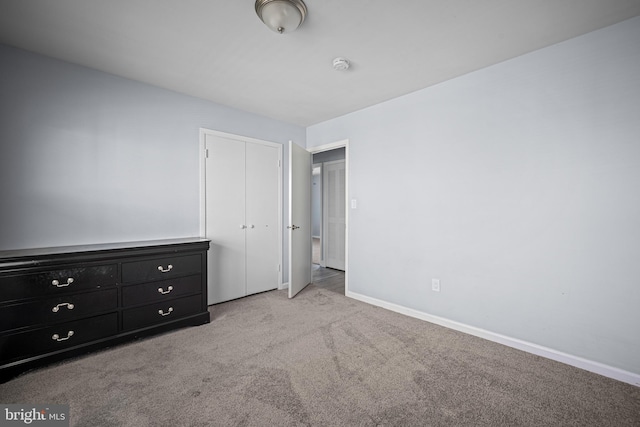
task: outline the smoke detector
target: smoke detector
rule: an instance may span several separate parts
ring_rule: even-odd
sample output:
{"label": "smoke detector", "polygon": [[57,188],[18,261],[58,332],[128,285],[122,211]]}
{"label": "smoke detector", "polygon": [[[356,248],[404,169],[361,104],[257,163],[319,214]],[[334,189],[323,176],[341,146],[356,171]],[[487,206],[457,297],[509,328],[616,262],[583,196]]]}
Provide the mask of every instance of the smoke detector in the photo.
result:
{"label": "smoke detector", "polygon": [[333,60],[333,68],[338,71],[344,71],[348,69],[350,65],[349,61],[348,60],[344,58],[338,57]]}

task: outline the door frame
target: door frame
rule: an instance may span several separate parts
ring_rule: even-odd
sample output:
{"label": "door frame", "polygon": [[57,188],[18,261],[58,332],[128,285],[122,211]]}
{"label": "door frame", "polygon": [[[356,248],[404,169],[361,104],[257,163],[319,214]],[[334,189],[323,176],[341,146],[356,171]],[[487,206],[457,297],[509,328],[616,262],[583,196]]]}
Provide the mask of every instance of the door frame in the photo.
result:
{"label": "door frame", "polygon": [[349,139],[346,139],[309,148],[307,149],[312,155],[318,153],[344,147],[345,149],[345,296],[350,296],[349,285],[349,214],[350,206],[349,202],[350,198],[349,177],[350,162],[349,149]]}
{"label": "door frame", "polygon": [[281,290],[283,273],[283,159],[283,144],[273,142],[204,128],[199,128],[199,232],[201,237],[206,238],[206,160],[207,156],[206,147],[206,136],[208,135],[245,142],[250,142],[276,148],[278,152],[279,165],[278,178],[278,261],[279,266],[277,287]]}

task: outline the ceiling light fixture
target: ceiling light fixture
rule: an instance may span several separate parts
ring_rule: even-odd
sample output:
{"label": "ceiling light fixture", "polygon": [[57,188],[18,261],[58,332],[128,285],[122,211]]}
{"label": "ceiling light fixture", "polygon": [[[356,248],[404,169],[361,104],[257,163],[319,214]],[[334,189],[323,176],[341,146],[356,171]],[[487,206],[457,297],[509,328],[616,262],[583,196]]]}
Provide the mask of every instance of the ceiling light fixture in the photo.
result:
{"label": "ceiling light fixture", "polygon": [[307,12],[306,6],[302,0],[257,0],[255,4],[255,10],[260,19],[272,30],[281,34],[293,31],[299,27],[305,19]]}

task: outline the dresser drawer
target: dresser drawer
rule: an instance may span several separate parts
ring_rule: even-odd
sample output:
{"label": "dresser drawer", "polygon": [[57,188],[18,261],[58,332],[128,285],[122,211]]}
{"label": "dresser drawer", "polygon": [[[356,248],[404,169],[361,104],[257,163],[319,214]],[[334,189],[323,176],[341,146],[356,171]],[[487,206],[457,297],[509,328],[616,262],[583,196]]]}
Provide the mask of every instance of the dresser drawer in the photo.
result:
{"label": "dresser drawer", "polygon": [[107,286],[115,286],[117,281],[117,264],[112,265],[90,266],[69,268],[29,274],[13,274],[0,276],[0,301],[10,301],[47,295],[54,295],[81,290],[98,289]]}
{"label": "dresser drawer", "polygon": [[201,295],[192,296],[148,305],[123,311],[123,326],[124,330],[130,330],[174,320],[186,316],[199,313],[201,311],[202,297]]}
{"label": "dresser drawer", "polygon": [[82,320],[64,323],[53,326],[16,334],[0,336],[0,360],[5,361],[37,355],[64,349],[116,334],[118,329],[117,320],[117,312]]}
{"label": "dresser drawer", "polygon": [[117,309],[118,300],[116,287],[100,291],[57,297],[0,307],[0,331],[47,323],[53,324],[81,318]]}
{"label": "dresser drawer", "polygon": [[187,256],[176,256],[122,263],[122,277],[123,283],[132,283],[153,280],[160,280],[187,274],[200,273],[202,268],[200,255],[191,255]]}
{"label": "dresser drawer", "polygon": [[122,301],[123,307],[130,307],[160,301],[166,301],[181,296],[201,293],[202,287],[202,277],[199,275],[190,276],[167,280],[153,282],[136,285],[122,286]]}

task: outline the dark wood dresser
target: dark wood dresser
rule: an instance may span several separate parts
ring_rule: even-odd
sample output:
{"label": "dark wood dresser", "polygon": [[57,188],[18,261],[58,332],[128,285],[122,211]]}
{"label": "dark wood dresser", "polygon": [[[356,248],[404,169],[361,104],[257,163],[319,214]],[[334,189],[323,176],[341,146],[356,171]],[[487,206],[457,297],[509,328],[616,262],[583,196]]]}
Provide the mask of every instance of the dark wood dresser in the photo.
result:
{"label": "dark wood dresser", "polygon": [[181,327],[200,325],[210,321],[207,305],[207,260],[208,240],[197,238],[176,239],[7,251],[0,251],[0,381],[4,382],[27,369],[133,339]]}

